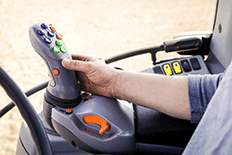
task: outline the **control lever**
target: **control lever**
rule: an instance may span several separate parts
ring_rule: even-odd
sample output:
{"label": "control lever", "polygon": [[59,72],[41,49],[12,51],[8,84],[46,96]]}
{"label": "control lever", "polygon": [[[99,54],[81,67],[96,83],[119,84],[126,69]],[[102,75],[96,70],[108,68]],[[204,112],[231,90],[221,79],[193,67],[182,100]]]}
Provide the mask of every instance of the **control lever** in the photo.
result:
{"label": "control lever", "polygon": [[49,23],[44,22],[42,23],[37,23],[31,26],[29,30],[30,41],[33,47],[39,55],[43,58],[47,65],[49,70],[49,74],[51,78],[44,96],[45,97],[43,109],[44,118],[48,125],[74,146],[86,151],[94,153],[121,153],[132,152],[135,146],[134,115],[133,105],[127,102],[126,103],[113,99],[101,96],[87,94],[88,96],[83,95],[81,96],[76,77],[74,71],[68,70],[61,65],[61,61],[64,59],[71,59],[71,56],[61,34]]}
{"label": "control lever", "polygon": [[94,123],[101,126],[101,129],[99,130],[99,134],[103,134],[105,131],[109,131],[110,130],[110,126],[108,122],[101,118],[97,116],[91,115],[87,115],[83,117],[84,122],[88,124],[90,123]]}
{"label": "control lever", "polygon": [[[51,79],[48,84],[46,97],[45,99],[53,103],[53,104],[58,103],[64,103],[67,105],[71,105],[73,101],[76,103],[81,101],[80,91],[78,85],[74,71],[68,70],[63,67],[61,63],[62,59],[72,59],[69,51],[63,39],[63,36],[50,24],[45,22],[41,22],[35,24],[30,27],[29,32],[29,37],[32,45],[36,52],[43,58],[47,65]],[[66,105],[61,105],[64,106]]]}

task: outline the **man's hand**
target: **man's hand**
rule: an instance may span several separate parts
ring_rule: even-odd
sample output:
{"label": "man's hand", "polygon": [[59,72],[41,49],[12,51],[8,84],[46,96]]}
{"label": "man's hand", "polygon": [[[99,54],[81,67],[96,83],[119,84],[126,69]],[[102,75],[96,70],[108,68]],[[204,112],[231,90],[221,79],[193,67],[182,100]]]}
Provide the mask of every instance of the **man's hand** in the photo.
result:
{"label": "man's hand", "polygon": [[62,60],[62,64],[64,68],[77,71],[77,76],[80,83],[81,90],[82,90],[96,94],[105,96],[113,98],[115,96],[116,78],[116,69],[113,68],[107,65],[103,62],[100,60],[90,56],[78,55],[72,55],[73,60],[70,60],[66,59]]}
{"label": "man's hand", "polygon": [[190,120],[191,117],[190,112],[190,108],[188,94],[188,76],[169,76],[154,74],[135,73],[131,72],[117,70],[107,65],[103,62],[95,58],[89,56],[73,55],[73,60],[63,60],[62,65],[67,69],[73,70],[77,71],[79,82],[80,80],[81,89],[85,91],[104,96],[114,98],[118,98],[132,102],[132,103],[141,105],[150,108],[155,109],[164,113],[178,118]]}

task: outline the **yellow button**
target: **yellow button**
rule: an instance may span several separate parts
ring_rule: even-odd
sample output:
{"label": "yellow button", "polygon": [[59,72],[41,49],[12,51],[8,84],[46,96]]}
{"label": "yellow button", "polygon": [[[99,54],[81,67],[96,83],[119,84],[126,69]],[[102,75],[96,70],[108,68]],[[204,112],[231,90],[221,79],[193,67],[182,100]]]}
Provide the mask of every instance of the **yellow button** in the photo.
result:
{"label": "yellow button", "polygon": [[172,64],[172,65],[176,74],[182,73],[182,72],[179,62],[175,62],[173,63]]}
{"label": "yellow button", "polygon": [[165,64],[163,67],[164,71],[166,75],[172,75],[173,74],[171,68],[169,64]]}

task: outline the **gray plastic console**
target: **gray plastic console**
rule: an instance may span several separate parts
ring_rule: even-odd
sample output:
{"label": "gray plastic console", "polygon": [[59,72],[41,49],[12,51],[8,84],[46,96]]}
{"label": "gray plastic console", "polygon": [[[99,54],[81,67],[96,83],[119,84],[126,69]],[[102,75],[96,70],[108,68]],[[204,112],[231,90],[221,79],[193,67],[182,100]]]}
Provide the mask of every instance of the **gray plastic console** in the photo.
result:
{"label": "gray plastic console", "polygon": [[[84,97],[82,101],[77,107],[73,108],[67,113],[66,109],[56,107],[52,109],[52,123],[56,131],[69,142],[75,146],[83,150],[94,153],[130,153],[134,150],[135,144],[135,138],[134,113],[132,104],[124,101],[98,96],[89,95],[91,96]],[[92,119],[93,122],[86,122],[84,116],[97,117],[102,119],[109,124],[109,128],[104,133],[100,133],[101,128],[102,128],[96,120]]]}
{"label": "gray plastic console", "polygon": [[152,68],[149,68],[141,72],[143,72],[152,73],[168,75],[179,75],[198,74],[209,74],[208,68],[207,67],[202,57],[203,56],[198,55],[194,55],[196,56],[182,58],[178,59],[169,60],[165,62],[160,63],[156,65]]}

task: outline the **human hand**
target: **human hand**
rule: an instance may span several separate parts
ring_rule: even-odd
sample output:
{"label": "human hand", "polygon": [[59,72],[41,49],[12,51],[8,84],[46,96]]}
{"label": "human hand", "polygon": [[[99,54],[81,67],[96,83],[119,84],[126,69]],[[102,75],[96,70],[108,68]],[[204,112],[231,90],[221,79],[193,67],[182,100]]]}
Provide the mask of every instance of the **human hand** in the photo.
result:
{"label": "human hand", "polygon": [[103,62],[96,58],[90,56],[80,55],[72,55],[73,60],[64,59],[62,62],[63,67],[67,69],[76,71],[78,79],[80,83],[81,90],[82,90],[95,94],[102,95],[107,97],[114,98],[115,97],[115,93],[116,81],[117,70],[107,65]]}

